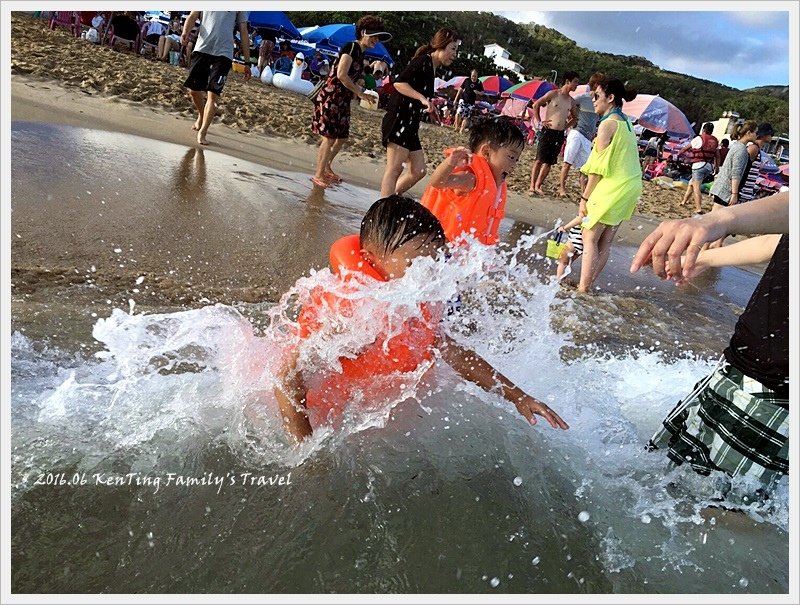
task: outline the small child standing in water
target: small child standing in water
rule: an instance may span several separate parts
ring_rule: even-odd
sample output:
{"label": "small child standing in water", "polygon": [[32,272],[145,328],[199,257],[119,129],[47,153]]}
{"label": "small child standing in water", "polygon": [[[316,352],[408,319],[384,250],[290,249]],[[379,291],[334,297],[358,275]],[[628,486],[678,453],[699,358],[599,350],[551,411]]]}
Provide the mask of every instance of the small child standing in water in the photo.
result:
{"label": "small child standing in water", "polygon": [[567,266],[571,266],[574,261],[582,255],[583,249],[582,230],[581,225],[583,217],[579,215],[566,224],[559,227],[558,232],[567,234],[568,238],[567,242],[558,259],[558,263],[556,275],[557,279],[561,280],[565,273]]}
{"label": "small child standing in water", "polygon": [[437,217],[443,226],[448,241],[452,241],[465,233],[471,234],[480,242],[489,245],[499,242],[498,232],[500,223],[504,215],[507,198],[506,179],[515,167],[524,149],[524,135],[509,117],[502,116],[475,120],[470,130],[470,148],[461,147],[445,150],[447,159],[438,166],[431,176],[430,183],[420,202]]}
{"label": "small child standing in water", "polygon": [[[421,304],[421,317],[409,318],[398,330],[395,325],[389,337],[389,316],[373,318],[378,325],[385,326],[374,341],[366,346],[354,357],[340,357],[341,373],[332,372],[312,388],[308,387],[298,363],[299,351],[295,351],[280,371],[274,390],[286,430],[299,442],[313,433],[309,412],[325,417],[333,410],[353,403],[353,391],[359,388],[364,395],[374,395],[368,388],[399,372],[407,373],[434,359],[435,349],[459,375],[486,390],[497,389],[532,424],[536,424],[535,415],[543,416],[555,428],[567,429],[568,425],[549,407],[523,391],[474,352],[461,346],[441,331],[442,306]],[[373,203],[363,219],[359,236],[348,236],[337,241],[331,249],[332,270],[339,275],[343,266],[353,279],[386,281],[403,277],[413,261],[420,257],[437,257],[446,243],[444,232],[440,223],[427,209],[411,199],[395,195]],[[300,337],[304,339],[330,325],[344,326],[355,314],[358,302],[327,291],[312,295],[313,302],[302,309],[298,318]]]}

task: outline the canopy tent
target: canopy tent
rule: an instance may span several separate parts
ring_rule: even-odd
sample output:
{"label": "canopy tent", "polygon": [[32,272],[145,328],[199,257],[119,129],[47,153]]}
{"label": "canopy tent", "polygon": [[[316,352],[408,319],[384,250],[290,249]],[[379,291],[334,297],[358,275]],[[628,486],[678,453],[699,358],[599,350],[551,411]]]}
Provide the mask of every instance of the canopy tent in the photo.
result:
{"label": "canopy tent", "polygon": [[484,93],[491,95],[498,95],[510,88],[515,84],[504,77],[495,75],[485,76],[479,78],[484,88]]}
{"label": "canopy tent", "polygon": [[440,78],[436,77],[434,81],[434,90],[439,90],[439,89],[447,87],[448,85],[447,81],[444,80]]}
{"label": "canopy tent", "polygon": [[[340,50],[344,45],[357,39],[354,24],[333,24],[322,26],[304,27],[299,30],[303,42],[311,45],[324,54],[332,56],[337,56]],[[394,63],[391,55],[384,45],[378,42],[374,48],[365,49],[364,56],[373,59],[384,61],[391,67]]]}
{"label": "canopy tent", "polygon": [[639,94],[631,101],[623,103],[622,111],[633,120],[637,120],[640,125],[656,133],[665,133],[681,137],[693,137],[695,133],[689,121],[681,110],[665,99],[657,95]]}
{"label": "canopy tent", "polygon": [[551,83],[543,80],[530,80],[512,86],[500,94],[503,97],[510,97],[516,99],[529,101],[538,99],[557,87]]}
{"label": "canopy tent", "polygon": [[294,26],[285,13],[278,11],[256,11],[249,13],[248,20],[251,27],[268,30],[273,33],[276,37],[292,39],[299,39],[301,35],[300,31]]}

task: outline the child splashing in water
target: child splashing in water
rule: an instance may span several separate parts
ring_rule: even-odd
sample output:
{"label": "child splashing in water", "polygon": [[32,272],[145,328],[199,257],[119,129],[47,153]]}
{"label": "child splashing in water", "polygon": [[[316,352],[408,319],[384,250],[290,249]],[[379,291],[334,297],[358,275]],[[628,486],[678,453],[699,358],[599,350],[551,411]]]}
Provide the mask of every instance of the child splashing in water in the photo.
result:
{"label": "child splashing in water", "polygon": [[524,135],[509,117],[502,116],[476,120],[470,131],[470,149],[462,147],[446,150],[447,158],[433,173],[428,187],[422,197],[421,203],[437,217],[443,226],[448,241],[452,241],[464,233],[472,234],[479,242],[489,245],[497,244],[499,226],[504,214],[507,198],[506,179],[515,167],[524,149]]}
{"label": "child splashing in water", "polygon": [[[549,407],[520,389],[476,353],[461,346],[441,331],[442,310],[439,306],[421,304],[419,317],[411,317],[387,336],[389,317],[376,317],[371,319],[387,329],[352,357],[340,357],[341,372],[323,378],[321,383],[310,388],[298,363],[299,352],[294,352],[279,372],[275,393],[286,430],[299,442],[313,433],[311,418],[324,417],[338,407],[355,404],[352,384],[370,385],[399,372],[407,373],[432,362],[436,351],[459,375],[486,390],[496,389],[532,424],[536,424],[536,415],[542,416],[555,428],[567,429],[568,425]],[[367,212],[362,222],[359,236],[353,235],[338,240],[331,249],[332,269],[347,283],[347,279],[388,281],[402,278],[414,260],[423,257],[437,258],[447,242],[441,224],[428,210],[411,199],[395,195],[377,201]],[[323,291],[311,305],[304,306],[298,318],[301,340],[328,326],[344,326],[357,312],[355,301]],[[343,276],[342,267],[348,270]]]}

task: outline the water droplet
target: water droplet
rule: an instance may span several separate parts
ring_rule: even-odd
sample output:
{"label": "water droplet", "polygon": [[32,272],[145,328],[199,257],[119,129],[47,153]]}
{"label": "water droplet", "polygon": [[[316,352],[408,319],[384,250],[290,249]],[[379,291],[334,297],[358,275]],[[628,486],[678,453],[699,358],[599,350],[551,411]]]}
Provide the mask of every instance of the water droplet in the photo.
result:
{"label": "water droplet", "polygon": [[748,587],[749,581],[747,578],[743,577],[739,580],[739,585],[744,588]]}
{"label": "water droplet", "polygon": [[532,565],[537,566],[540,562],[540,558],[538,555],[531,560]]}
{"label": "water droplet", "polygon": [[489,583],[492,588],[497,588],[495,587],[499,586],[500,582],[499,578],[495,577],[493,577],[490,581]]}
{"label": "water droplet", "polygon": [[590,514],[586,511],[581,511],[578,516],[579,522],[580,520],[583,524],[584,523],[589,520],[590,516]]}
{"label": "water droplet", "polygon": [[643,514],[640,518],[641,522],[645,524],[649,524],[652,520],[649,514]]}
{"label": "water droplet", "polygon": [[513,484],[516,486],[520,486],[522,483],[522,478],[519,476],[518,476],[513,479]]}

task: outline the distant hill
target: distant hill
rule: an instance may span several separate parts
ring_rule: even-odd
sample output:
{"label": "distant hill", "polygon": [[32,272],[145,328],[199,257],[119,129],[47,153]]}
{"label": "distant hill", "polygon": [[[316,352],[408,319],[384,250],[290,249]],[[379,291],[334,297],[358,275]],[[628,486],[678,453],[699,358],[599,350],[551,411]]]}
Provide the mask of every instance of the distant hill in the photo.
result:
{"label": "distant hill", "polygon": [[766,86],[763,86],[747,89],[743,92],[747,93],[764,94],[788,100],[789,98],[789,87],[784,85],[770,85]]}
{"label": "distant hill", "polygon": [[[760,87],[742,91],[714,82],[662,69],[644,57],[595,52],[578,46],[575,42],[554,29],[535,24],[518,24],[494,13],[477,11],[447,12],[412,11],[406,12],[375,12],[383,19],[386,27],[394,36],[387,46],[396,58],[395,73],[411,59],[417,47],[427,43],[440,27],[452,27],[461,34],[462,42],[459,58],[443,76],[467,75],[473,66],[482,74],[501,72],[483,56],[484,44],[497,43],[509,51],[511,59],[523,65],[529,77],[548,76],[553,69],[562,74],[568,70],[579,71],[584,82],[591,73],[598,70],[627,82],[630,87],[647,94],[659,94],[681,108],[697,130],[702,122],[718,119],[727,110],[735,111],[744,118],[771,122],[778,132],[788,132],[789,116],[788,87],[776,86]],[[353,23],[364,13],[348,11],[292,11],[287,13],[297,27],[331,23]]]}

